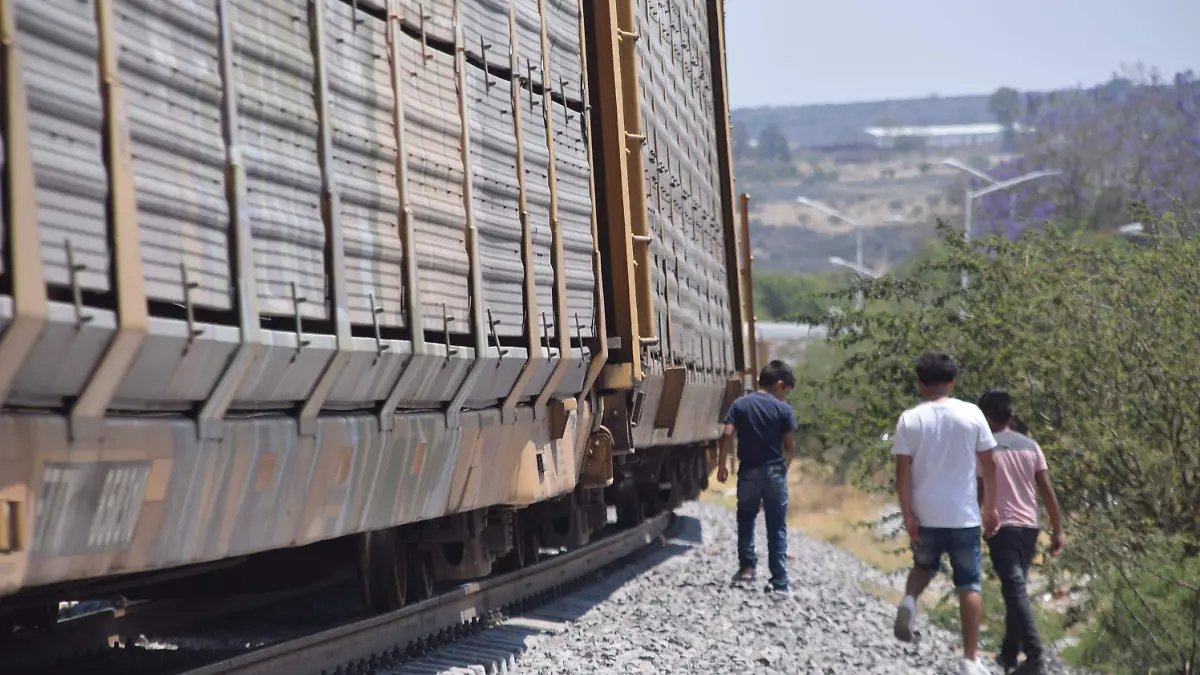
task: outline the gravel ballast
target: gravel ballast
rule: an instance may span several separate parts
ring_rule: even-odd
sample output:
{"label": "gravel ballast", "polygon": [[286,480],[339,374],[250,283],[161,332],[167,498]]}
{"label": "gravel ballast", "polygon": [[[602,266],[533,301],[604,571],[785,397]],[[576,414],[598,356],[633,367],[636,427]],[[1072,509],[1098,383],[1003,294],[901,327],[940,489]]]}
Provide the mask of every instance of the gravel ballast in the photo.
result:
{"label": "gravel ballast", "polygon": [[[961,656],[960,637],[930,624],[924,615],[918,617],[919,642],[912,644],[899,643],[891,634],[895,608],[865,589],[890,585],[886,577],[848,553],[791,531],[789,538],[791,598],[777,600],[764,592],[767,576],[765,533],[760,515],[758,531],[759,581],[751,587],[731,587],[730,578],[736,568],[736,525],[731,511],[711,504],[689,503],[676,511],[685,521],[662,553],[628,567],[566,599],[575,606],[574,617],[557,634],[526,641],[527,646],[511,671],[522,675],[648,673],[956,673]],[[998,674],[989,654],[981,654],[981,661]],[[592,605],[580,611],[577,607],[584,598]]]}

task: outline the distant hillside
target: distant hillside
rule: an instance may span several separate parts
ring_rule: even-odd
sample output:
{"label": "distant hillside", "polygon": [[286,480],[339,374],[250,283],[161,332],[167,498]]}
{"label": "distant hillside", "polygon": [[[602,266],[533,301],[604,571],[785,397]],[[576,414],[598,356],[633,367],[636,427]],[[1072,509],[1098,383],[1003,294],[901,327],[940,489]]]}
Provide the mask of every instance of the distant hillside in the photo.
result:
{"label": "distant hillside", "polygon": [[877,125],[930,125],[979,123],[996,121],[988,109],[989,95],[977,95],[837,104],[784,107],[735,108],[731,113],[733,125],[744,125],[748,138],[757,138],[762,129],[771,124],[778,126],[794,148],[814,148],[848,144],[863,140],[861,133],[865,127]]}

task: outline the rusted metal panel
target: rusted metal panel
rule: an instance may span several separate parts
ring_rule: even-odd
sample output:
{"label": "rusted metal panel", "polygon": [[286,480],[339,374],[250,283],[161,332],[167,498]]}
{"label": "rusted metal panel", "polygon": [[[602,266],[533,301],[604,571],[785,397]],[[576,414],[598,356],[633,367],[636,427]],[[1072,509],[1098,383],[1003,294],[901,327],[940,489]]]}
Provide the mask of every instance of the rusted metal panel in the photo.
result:
{"label": "rusted metal panel", "polygon": [[[592,272],[594,279],[595,315],[594,344],[598,343],[598,352],[590,355],[590,362],[583,376],[579,397],[580,409],[584,403],[589,403],[593,388],[608,360],[607,326],[604,309],[605,305],[603,274],[604,264],[600,250],[597,209],[595,172],[590,170],[595,165],[593,158],[590,96],[586,78],[581,81],[583,106],[580,123],[583,134],[586,162],[589,168],[588,199],[592,207],[589,220],[590,238],[592,242]],[[583,20],[583,0],[576,0],[576,14],[578,18],[579,44],[583,47],[587,30]],[[597,432],[603,412],[602,408],[593,409],[594,423],[587,428]],[[586,50],[581,49],[581,71],[586,74],[588,70],[588,56]],[[602,406],[598,396],[595,400],[596,406]]]}
{"label": "rusted metal panel", "polygon": [[460,510],[539,501],[573,490],[580,465],[579,434],[591,422],[589,410],[571,411],[561,440],[553,437],[549,419],[535,420],[530,408],[521,408],[513,424],[500,424],[498,411],[465,412],[461,431],[447,430],[444,415],[432,413],[398,415],[394,433],[381,433],[370,414],[321,417],[319,442],[305,447],[294,419],[275,417],[229,421],[230,432],[218,444],[198,444],[190,421],[179,419],[109,419],[96,455],[71,454],[65,418],[51,415],[0,415],[0,438],[19,442],[1,444],[5,500],[12,500],[12,486],[28,497],[23,507],[25,549],[16,555],[34,564],[7,567],[0,579],[0,595],[24,587],[215,560],[437,517]]}
{"label": "rusted metal panel", "polygon": [[640,114],[642,95],[638,46],[643,37],[638,28],[639,22],[634,0],[620,0],[617,4],[617,33],[619,40],[619,62],[622,73],[621,84],[623,88],[621,102],[624,108],[624,128],[621,140],[624,147],[629,181],[630,221],[633,249],[635,287],[632,299],[638,306],[638,341],[630,349],[639,349],[653,345],[660,336],[656,334],[653,297],[652,256],[650,252],[651,237],[648,220],[644,173],[644,147],[646,139],[643,132],[645,125]]}
{"label": "rusted metal panel", "polygon": [[108,291],[110,255],[106,229],[107,178],[103,158],[103,109],[99,87],[99,41],[93,0],[16,0],[13,4],[17,45],[22,53],[23,74],[29,105],[28,129],[33,168],[37,212],[46,283],[69,288],[74,280],[83,289]]}
{"label": "rusted metal panel", "polygon": [[118,73],[125,88],[132,144],[134,177],[147,297],[153,299],[227,310],[234,308],[225,178],[225,152],[222,134],[218,19],[215,0],[200,0],[185,4],[139,0],[116,0],[114,6],[119,47]]}
{"label": "rusted metal panel", "polygon": [[[738,276],[738,249],[734,207],[732,152],[727,85],[728,79],[725,61],[724,0],[706,0],[708,18],[707,35],[711,64],[709,68],[712,78],[712,93],[717,117],[715,126],[716,148],[718,159],[718,176],[721,198],[720,220],[722,227],[723,253],[727,279],[726,308],[732,330],[728,332],[733,358],[732,369],[740,372],[746,369],[744,340],[741,328],[746,316],[754,311],[752,305],[743,311],[741,297],[744,292]],[[748,247],[748,239],[741,244]]]}
{"label": "rusted metal panel", "polygon": [[749,351],[746,367],[747,373],[753,377],[757,377],[759,370],[758,345],[757,334],[755,326],[754,303],[752,273],[753,257],[750,245],[749,228],[749,208],[750,196],[743,193],[740,198],[740,203],[742,271],[742,288],[745,298],[745,314],[747,318]]}
{"label": "rusted metal panel", "polygon": [[631,386],[642,379],[642,355],[638,343],[638,307],[635,296],[633,241],[630,220],[629,168],[626,158],[626,114],[623,99],[623,75],[617,8],[618,0],[597,0],[583,6],[588,13],[589,34],[594,40],[596,59],[594,74],[597,85],[592,107],[598,125],[600,153],[605,172],[603,201],[606,214],[607,246],[602,252],[613,296],[607,306],[613,309],[613,334],[616,338],[620,361],[607,367],[613,375],[606,378],[606,384]]}
{"label": "rusted metal panel", "polygon": [[401,327],[405,325],[404,307],[403,250],[398,224],[401,204],[397,186],[396,135],[394,128],[392,82],[385,23],[361,11],[355,16],[351,7],[336,0],[325,0],[326,54],[329,78],[333,155],[333,172],[339,188],[340,208],[338,215],[345,241],[345,260],[350,322],[363,326]]}
{"label": "rusted metal panel", "polygon": [[[451,332],[466,333],[470,331],[468,278],[469,270],[465,238],[465,217],[463,197],[463,167],[460,148],[461,122],[458,107],[454,58],[425,46],[420,41],[402,34],[396,37],[401,47],[402,71],[408,76],[403,88],[404,106],[404,127],[408,157],[408,196],[413,224],[424,330],[442,332],[448,323]],[[453,321],[444,321],[448,311]]]}
{"label": "rusted metal panel", "polygon": [[321,319],[329,317],[326,299],[325,229],[321,216],[321,176],[318,152],[318,123],[313,94],[315,76],[306,6],[282,0],[233,0],[230,5],[232,23],[239,27],[234,37],[233,69],[238,93],[239,135],[247,179],[247,207],[253,235],[253,255],[260,313],[269,315]]}

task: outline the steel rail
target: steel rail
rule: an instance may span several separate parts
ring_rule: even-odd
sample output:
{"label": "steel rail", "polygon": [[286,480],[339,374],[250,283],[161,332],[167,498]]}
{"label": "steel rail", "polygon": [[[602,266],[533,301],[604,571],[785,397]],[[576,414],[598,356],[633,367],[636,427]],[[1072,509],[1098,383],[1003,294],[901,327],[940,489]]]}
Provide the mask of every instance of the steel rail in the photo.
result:
{"label": "steel rail", "polygon": [[463,585],[430,599],[387,614],[376,616],[293,640],[277,643],[249,653],[187,671],[181,675],[294,675],[315,674],[353,667],[360,662],[375,663],[403,653],[409,645],[424,638],[478,623],[499,610],[551,590],[599,570],[636,552],[663,535],[674,519],[674,513],[667,512],[580,549],[505,575]]}
{"label": "steel rail", "polygon": [[78,616],[58,621],[51,633],[25,636],[17,634],[8,642],[0,643],[0,651],[5,655],[0,664],[0,674],[23,672],[22,668],[33,668],[40,664],[64,662],[72,657],[130,642],[147,633],[171,631],[226,618],[327,589],[348,579],[346,574],[338,574],[318,582],[276,591],[204,598],[184,598],[150,601],[138,600],[122,606],[104,608]]}

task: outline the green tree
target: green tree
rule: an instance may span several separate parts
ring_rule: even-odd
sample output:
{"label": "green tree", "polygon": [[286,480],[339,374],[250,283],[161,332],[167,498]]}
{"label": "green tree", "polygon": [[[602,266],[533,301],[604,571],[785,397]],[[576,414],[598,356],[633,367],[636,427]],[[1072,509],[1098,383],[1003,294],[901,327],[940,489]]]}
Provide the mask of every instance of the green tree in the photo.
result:
{"label": "green tree", "polygon": [[763,160],[784,163],[790,163],[792,159],[789,142],[778,126],[772,124],[763,128],[758,139],[758,156]]}
{"label": "green tree", "polygon": [[1022,115],[1023,99],[1019,91],[1009,87],[1001,87],[994,92],[989,99],[988,106],[989,110],[999,124],[1004,126],[1003,148],[1007,151],[1011,151],[1015,145],[1015,125]]}
{"label": "green tree", "polygon": [[[988,387],[1004,386],[1017,398],[1020,424],[1039,440],[1047,454],[1068,520],[1071,548],[1047,570],[1054,578],[1091,579],[1083,612],[1091,619],[1078,655],[1087,663],[1115,673],[1196,673],[1200,653],[1200,446],[1200,350],[1195,349],[1200,323],[1192,301],[1200,287],[1200,241],[1179,236],[1190,229],[1186,219],[1169,214],[1159,221],[1143,211],[1132,216],[1149,225],[1151,244],[1136,246],[1114,237],[1069,237],[1051,228],[1031,232],[1017,242],[990,240],[984,250],[967,248],[955,230],[944,226],[940,246],[899,274],[857,284],[870,300],[864,309],[826,318],[831,342],[847,355],[841,366],[814,387],[822,393],[811,402],[825,448],[836,447],[857,460],[854,473],[864,485],[890,490],[890,457],[884,436],[892,431],[897,414],[917,400],[911,363],[923,351],[938,347],[954,355],[960,364],[959,396],[972,401]],[[964,269],[970,273],[969,291],[962,292],[956,277]]]}

